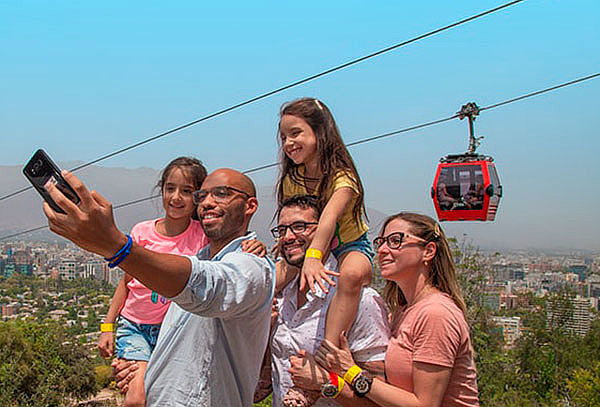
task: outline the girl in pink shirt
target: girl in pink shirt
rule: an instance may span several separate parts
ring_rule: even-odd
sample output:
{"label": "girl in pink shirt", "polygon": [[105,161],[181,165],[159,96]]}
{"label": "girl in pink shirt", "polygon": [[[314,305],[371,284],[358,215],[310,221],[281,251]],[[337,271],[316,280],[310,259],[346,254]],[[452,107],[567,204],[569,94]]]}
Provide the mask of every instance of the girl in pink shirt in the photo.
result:
{"label": "girl in pink shirt", "polygon": [[[465,319],[465,303],[460,292],[452,255],[446,238],[438,223],[428,216],[412,213],[402,213],[389,217],[385,222],[380,236],[374,240],[380,272],[387,281],[384,294],[391,311],[392,334],[385,357],[385,380],[374,378],[355,364],[344,336],[340,336],[340,348],[326,340],[313,358],[293,357],[291,372],[296,385],[306,388],[317,388],[327,383],[332,374],[339,384],[337,393],[331,392],[342,405],[353,405],[349,401],[357,397],[365,397],[379,406],[396,407],[479,407],[477,381],[468,324]],[[313,361],[329,368],[331,373],[316,365]]]}
{"label": "girl in pink shirt", "polygon": [[[151,290],[129,275],[125,274],[119,283],[113,296],[109,310],[102,326],[98,347],[103,357],[112,357],[114,349],[114,337],[113,328],[118,316],[118,325],[116,331],[117,358],[138,361],[138,372],[129,385],[124,404],[128,406],[145,404],[145,396],[143,379],[149,358],[156,344],[161,323],[168,309],[170,301]],[[157,252],[181,255],[194,255],[208,243],[199,221],[194,219],[196,212],[196,206],[193,201],[193,192],[199,189],[207,174],[206,169],[198,159],[187,157],[179,157],[172,161],[163,169],[157,186],[161,191],[163,205],[165,212],[164,218],[145,221],[135,225],[131,232],[132,238],[138,245]]]}

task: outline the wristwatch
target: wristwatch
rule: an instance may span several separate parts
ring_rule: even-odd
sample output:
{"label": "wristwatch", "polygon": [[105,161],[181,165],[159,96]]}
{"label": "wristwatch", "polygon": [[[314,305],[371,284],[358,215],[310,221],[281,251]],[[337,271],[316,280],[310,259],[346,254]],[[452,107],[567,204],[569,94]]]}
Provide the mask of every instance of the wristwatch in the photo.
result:
{"label": "wristwatch", "polygon": [[320,393],[322,397],[327,398],[332,398],[337,394],[338,390],[338,386],[329,382],[324,384],[321,387]]}
{"label": "wristwatch", "polygon": [[329,372],[330,379],[328,383],[322,384],[320,392],[321,396],[325,398],[336,398],[341,392],[344,386],[345,381],[336,374],[332,372]]}
{"label": "wristwatch", "polygon": [[365,397],[371,389],[373,378],[368,375],[365,371],[363,371],[357,375],[352,382],[352,386],[356,395],[359,397]]}

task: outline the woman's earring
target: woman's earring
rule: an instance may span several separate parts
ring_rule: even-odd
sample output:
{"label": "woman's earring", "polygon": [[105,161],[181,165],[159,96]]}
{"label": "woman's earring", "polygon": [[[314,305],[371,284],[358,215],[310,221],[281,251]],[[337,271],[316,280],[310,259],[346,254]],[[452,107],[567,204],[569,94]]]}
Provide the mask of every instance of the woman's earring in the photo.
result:
{"label": "woman's earring", "polygon": [[426,268],[429,264],[427,260],[426,259],[423,263]]}

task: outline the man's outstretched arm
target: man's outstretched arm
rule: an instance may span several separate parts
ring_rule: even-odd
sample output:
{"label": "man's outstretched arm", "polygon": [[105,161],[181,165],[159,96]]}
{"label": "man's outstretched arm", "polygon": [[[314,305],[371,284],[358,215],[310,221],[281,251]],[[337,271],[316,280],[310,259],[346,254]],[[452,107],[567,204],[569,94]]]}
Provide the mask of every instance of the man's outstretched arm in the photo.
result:
{"label": "man's outstretched arm", "polygon": [[[78,178],[69,172],[63,171],[62,175],[78,194],[81,199],[80,205],[76,205],[62,194],[52,183],[47,183],[46,188],[53,199],[66,212],[63,214],[53,211],[45,201],[43,209],[48,219],[50,230],[59,235],[64,237],[83,249],[100,255],[106,258],[114,256],[127,242],[127,237],[115,225],[111,203],[94,190],[90,192]],[[166,297],[174,297],[182,291],[188,281],[191,271],[191,261],[185,257],[167,254],[156,253],[133,244],[129,255],[118,266],[147,287]]]}

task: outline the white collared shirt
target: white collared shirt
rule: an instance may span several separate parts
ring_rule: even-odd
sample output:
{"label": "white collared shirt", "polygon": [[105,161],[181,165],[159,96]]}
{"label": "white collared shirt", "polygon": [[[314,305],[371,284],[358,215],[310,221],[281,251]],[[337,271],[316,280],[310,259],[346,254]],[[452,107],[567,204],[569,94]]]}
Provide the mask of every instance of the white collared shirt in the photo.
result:
{"label": "white collared shirt", "polygon": [[[304,349],[309,353],[314,353],[324,338],[327,310],[335,292],[335,287],[329,286],[329,293],[325,293],[317,286],[317,291],[314,295],[309,291],[306,296],[306,303],[298,309],[298,276],[282,290],[281,296],[277,300],[277,304],[279,313],[271,342],[273,391],[273,406],[278,407],[282,406],[282,398],[293,385],[289,371],[290,365],[289,358],[297,354],[299,350]],[[390,333],[387,321],[387,310],[383,300],[372,288],[363,288],[356,319],[348,333],[349,344],[355,361],[359,362],[384,361]],[[338,406],[339,404],[331,400],[320,398],[314,406]],[[325,265],[325,269],[337,270],[337,264],[331,255]]]}

